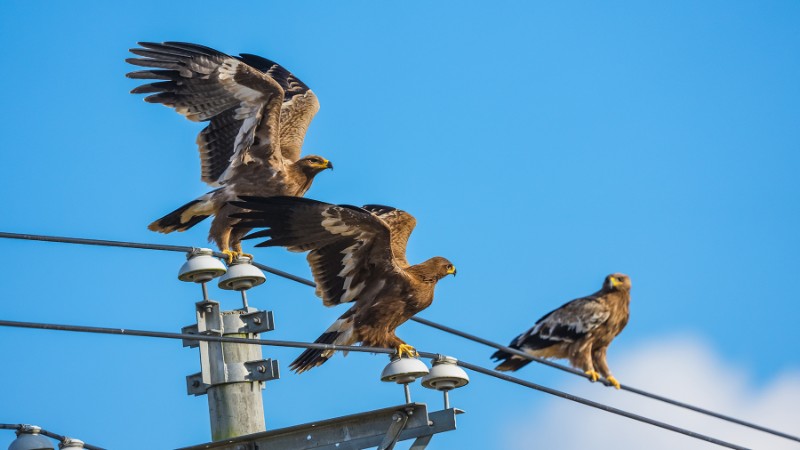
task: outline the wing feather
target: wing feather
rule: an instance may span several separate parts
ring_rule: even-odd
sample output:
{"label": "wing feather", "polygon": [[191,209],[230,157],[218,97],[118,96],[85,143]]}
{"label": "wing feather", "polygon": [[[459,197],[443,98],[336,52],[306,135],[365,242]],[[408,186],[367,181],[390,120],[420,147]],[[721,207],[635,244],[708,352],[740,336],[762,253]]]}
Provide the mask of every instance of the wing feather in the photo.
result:
{"label": "wing feather", "polygon": [[319,102],[316,96],[306,84],[282,66],[268,59],[255,55],[243,53],[237,58],[249,65],[265,73],[279,84],[284,92],[280,120],[281,124],[280,135],[281,151],[284,157],[291,161],[297,161],[300,157],[303,142],[308,128],[313,118],[319,109]]}
{"label": "wing feather", "polygon": [[334,205],[299,197],[241,197],[242,201],[235,201],[230,203],[247,211],[230,215],[242,221],[236,226],[247,228],[268,228],[250,234],[242,239],[271,238],[256,246],[284,246],[293,251],[309,251],[307,258],[317,285],[317,294],[327,306],[354,301],[374,284],[379,284],[400,270],[392,255],[390,227],[377,216],[364,209],[347,205]]}
{"label": "wing feather", "polygon": [[141,48],[130,49],[132,53],[143,57],[126,59],[131,64],[159,69],[130,72],[127,76],[134,79],[162,80],[137,87],[131,92],[151,94],[144,99],[153,103],[160,103],[173,108],[190,120],[211,122],[197,137],[203,167],[202,180],[213,185],[224,184],[238,175],[244,166],[253,164],[273,166],[282,166],[283,159],[280,149],[280,116],[284,93],[279,83],[266,74],[242,61],[210,48],[193,44],[174,42],[157,43],[141,42]]}
{"label": "wing feather", "polygon": [[533,327],[516,338],[513,342],[515,348],[534,350],[545,348],[556,344],[574,342],[590,333],[609,318],[611,312],[608,305],[593,296],[575,299],[549,313],[537,321]]}
{"label": "wing feather", "polygon": [[416,225],[416,219],[410,214],[399,209],[383,205],[369,204],[371,205],[364,205],[363,209],[371,212],[376,215],[387,224],[391,231],[391,246],[394,257],[397,262],[401,267],[405,268],[410,266],[407,260],[406,251],[408,240]]}

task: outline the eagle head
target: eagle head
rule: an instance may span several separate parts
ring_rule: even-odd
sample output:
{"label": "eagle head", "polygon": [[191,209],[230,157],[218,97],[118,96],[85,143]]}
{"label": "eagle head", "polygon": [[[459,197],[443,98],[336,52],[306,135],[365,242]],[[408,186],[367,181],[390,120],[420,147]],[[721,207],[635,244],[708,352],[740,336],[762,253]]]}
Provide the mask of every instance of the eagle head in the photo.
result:
{"label": "eagle head", "polygon": [[620,273],[609,274],[605,279],[604,284],[604,288],[607,290],[618,290],[629,291],[631,287],[631,280],[627,275]]}
{"label": "eagle head", "polygon": [[437,281],[449,275],[456,276],[456,269],[454,265],[446,258],[437,256],[432,258],[428,260],[423,263],[432,273]]}
{"label": "eagle head", "polygon": [[299,169],[308,175],[313,176],[326,169],[333,169],[333,164],[328,160],[320,156],[314,155],[309,155],[298,160],[295,164]]}

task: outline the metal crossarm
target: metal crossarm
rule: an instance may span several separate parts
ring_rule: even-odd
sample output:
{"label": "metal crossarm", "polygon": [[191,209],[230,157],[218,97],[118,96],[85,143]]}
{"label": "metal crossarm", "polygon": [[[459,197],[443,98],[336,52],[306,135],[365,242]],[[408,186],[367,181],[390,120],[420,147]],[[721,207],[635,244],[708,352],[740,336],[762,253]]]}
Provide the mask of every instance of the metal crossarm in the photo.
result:
{"label": "metal crossarm", "polygon": [[456,426],[456,415],[464,412],[454,408],[428,413],[426,404],[411,403],[402,405],[279,429],[267,431],[179,449],[180,450],[244,450],[268,448],[272,450],[306,449],[323,450],[357,450],[371,448],[392,449],[397,442],[415,438],[412,449],[424,450],[434,434],[454,430]]}

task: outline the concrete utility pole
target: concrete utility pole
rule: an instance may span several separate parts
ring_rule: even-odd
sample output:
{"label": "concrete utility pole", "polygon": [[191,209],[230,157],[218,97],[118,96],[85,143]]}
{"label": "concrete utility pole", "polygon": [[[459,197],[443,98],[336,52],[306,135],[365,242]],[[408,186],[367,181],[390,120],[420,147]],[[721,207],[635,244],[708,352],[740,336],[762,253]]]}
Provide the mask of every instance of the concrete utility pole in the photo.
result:
{"label": "concrete utility pole", "polygon": [[[190,395],[208,395],[208,401],[212,440],[217,441],[265,431],[264,409],[261,391],[264,387],[264,382],[279,377],[277,361],[262,358],[262,351],[259,345],[238,344],[202,341],[184,341],[184,346],[200,348],[201,372],[187,377],[187,390]],[[260,333],[275,329],[272,312],[260,311],[247,305],[246,290],[266,280],[262,272],[250,264],[249,258],[238,258],[219,281],[220,288],[241,291],[244,308],[230,311],[220,311],[219,303],[209,299],[205,283],[225,269],[219,261],[210,256],[210,250],[200,249],[189,254],[187,262],[178,277],[183,280],[202,283],[204,299],[196,304],[197,324],[182,328],[183,333],[256,339]]]}
{"label": "concrete utility pole", "polygon": [[[255,345],[209,342],[200,342],[201,372],[187,378],[191,381],[189,394],[198,395],[207,394],[211,427],[212,440],[216,441],[266,430],[262,394],[264,382],[279,377],[277,361],[262,359],[261,346]],[[272,330],[272,315],[268,312],[258,311],[253,308],[220,312],[218,302],[201,302],[197,304],[198,314],[198,332],[204,334],[257,339],[257,333]]]}

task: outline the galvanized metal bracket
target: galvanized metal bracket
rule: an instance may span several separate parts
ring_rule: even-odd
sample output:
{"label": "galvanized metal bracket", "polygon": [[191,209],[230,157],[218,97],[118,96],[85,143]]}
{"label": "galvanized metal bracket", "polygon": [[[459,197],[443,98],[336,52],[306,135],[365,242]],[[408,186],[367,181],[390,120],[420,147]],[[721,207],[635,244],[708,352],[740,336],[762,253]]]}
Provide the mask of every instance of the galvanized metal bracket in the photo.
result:
{"label": "galvanized metal bracket", "polygon": [[[186,326],[181,329],[181,334],[199,334],[198,329],[198,325],[196,324]],[[182,339],[182,346],[184,347],[195,348],[199,347],[199,341],[191,339]]]}
{"label": "galvanized metal bracket", "polygon": [[456,415],[464,412],[457,409],[449,409],[428,413],[426,404],[410,403],[392,407],[279,429],[182,448],[178,450],[201,450],[284,449],[345,450],[359,450],[368,448],[389,450],[393,448],[396,442],[413,439],[412,450],[424,450],[434,434],[454,430],[456,426]]}
{"label": "galvanized metal bracket", "polygon": [[218,383],[216,382],[208,383],[203,380],[203,373],[201,372],[190,375],[186,377],[187,389],[187,394],[197,396],[206,394],[208,389],[213,386],[221,384],[239,382],[264,382],[280,378],[279,365],[278,360],[268,359],[263,359],[241,363],[226,363],[224,373],[226,378]]}
{"label": "galvanized metal bracket", "polygon": [[272,311],[261,311],[248,308],[248,313],[242,310],[222,311],[222,326],[224,334],[256,334],[274,330],[274,320]]}
{"label": "galvanized metal bracket", "polygon": [[196,302],[196,310],[198,334],[219,335],[223,335],[223,326],[220,311],[220,306],[218,302],[207,300],[207,301]]}
{"label": "galvanized metal bracket", "polygon": [[243,381],[255,381],[264,382],[280,378],[279,364],[277,360],[269,359],[261,359],[263,360],[249,361],[243,364],[247,372]]}
{"label": "galvanized metal bracket", "polygon": [[[249,361],[226,361],[224,355],[225,343],[199,340],[187,338],[182,340],[183,346],[192,348],[197,347],[200,351],[201,372],[186,377],[188,395],[205,395],[209,388],[223,384],[241,382],[259,382],[264,389],[263,382],[279,378],[279,366],[277,361],[270,359],[256,359]],[[196,303],[197,324],[182,327],[182,334],[208,335],[210,336],[243,335],[253,339],[258,333],[274,330],[274,319],[272,311],[260,311],[254,308],[241,309],[221,312],[219,303],[211,300],[206,300]],[[260,358],[261,354],[260,350],[248,356]]]}
{"label": "galvanized metal bracket", "polygon": [[273,331],[275,328],[273,312],[271,311],[255,311],[240,316],[246,325],[242,332],[257,334],[265,332]]}
{"label": "galvanized metal bracket", "polygon": [[203,382],[202,377],[202,372],[197,373],[193,374],[186,377],[187,391],[187,395],[193,395],[198,396],[206,394],[207,391],[210,385]]}
{"label": "galvanized metal bracket", "polygon": [[383,440],[376,450],[393,450],[393,449],[399,438],[400,432],[402,431],[408,420],[408,415],[401,411],[398,411],[392,415],[392,422]]}
{"label": "galvanized metal bracket", "polygon": [[[222,321],[223,326],[221,330],[206,331],[205,335],[214,335],[238,333],[245,334],[257,334],[275,330],[273,311],[256,311],[251,312],[239,315],[224,315]],[[180,330],[182,334],[200,334],[198,324],[193,324],[184,327]],[[183,347],[195,348],[199,347],[199,341],[191,339],[183,339],[182,342]],[[206,302],[202,302],[204,307]]]}

